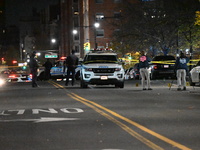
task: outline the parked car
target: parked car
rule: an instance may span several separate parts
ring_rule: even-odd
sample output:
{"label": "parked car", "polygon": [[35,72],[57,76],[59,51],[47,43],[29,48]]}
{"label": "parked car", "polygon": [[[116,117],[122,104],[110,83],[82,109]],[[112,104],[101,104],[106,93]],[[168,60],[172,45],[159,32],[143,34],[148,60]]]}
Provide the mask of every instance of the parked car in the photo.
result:
{"label": "parked car", "polygon": [[176,75],[174,71],[175,62],[176,60],[174,56],[168,55],[166,56],[155,56],[152,60],[150,67],[150,73],[151,79],[156,79],[161,77],[174,78]]}
{"label": "parked car", "polygon": [[31,78],[29,74],[25,71],[21,70],[5,70],[1,72],[1,76],[4,76],[5,81],[8,82],[31,82]]}
{"label": "parked car", "polygon": [[199,61],[196,66],[196,67],[193,68],[189,73],[189,82],[191,86],[195,86],[195,84],[200,83],[200,61]]}

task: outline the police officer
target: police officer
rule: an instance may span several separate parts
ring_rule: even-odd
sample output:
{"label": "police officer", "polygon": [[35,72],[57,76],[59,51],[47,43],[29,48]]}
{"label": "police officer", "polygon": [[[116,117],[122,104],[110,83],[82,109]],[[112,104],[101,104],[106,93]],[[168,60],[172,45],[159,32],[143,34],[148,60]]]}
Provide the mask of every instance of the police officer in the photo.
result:
{"label": "police officer", "polygon": [[189,58],[185,56],[183,52],[180,52],[180,57],[177,58],[175,65],[175,67],[174,67],[176,72],[177,78],[177,83],[178,87],[177,90],[180,91],[182,86],[183,86],[183,90],[186,90],[186,74],[188,70],[188,68],[187,63],[189,62]]}
{"label": "police officer", "polygon": [[66,81],[65,85],[68,86],[69,81],[70,73],[72,73],[72,87],[74,85],[75,75],[75,70],[78,64],[78,58],[75,54],[75,50],[72,50],[71,56],[70,54],[66,59],[65,64],[67,68],[67,74]]}
{"label": "police officer", "polygon": [[43,66],[45,67],[45,79],[48,80],[49,80],[51,75],[50,76],[50,71],[52,67],[52,64],[48,58],[46,62],[45,62]]}
{"label": "police officer", "polygon": [[[141,51],[141,55],[139,59],[139,63],[138,68],[140,72],[141,79],[141,83],[143,88],[143,90],[152,90],[152,88],[150,86],[150,77],[148,67],[149,69],[149,61],[150,61],[148,57],[146,56],[144,51]],[[145,81],[147,81],[147,89],[145,86]]]}
{"label": "police officer", "polygon": [[39,66],[37,60],[35,59],[36,53],[34,50],[30,57],[29,68],[30,66],[30,71],[32,75],[32,87],[38,87],[38,84],[36,83],[37,79],[37,70]]}

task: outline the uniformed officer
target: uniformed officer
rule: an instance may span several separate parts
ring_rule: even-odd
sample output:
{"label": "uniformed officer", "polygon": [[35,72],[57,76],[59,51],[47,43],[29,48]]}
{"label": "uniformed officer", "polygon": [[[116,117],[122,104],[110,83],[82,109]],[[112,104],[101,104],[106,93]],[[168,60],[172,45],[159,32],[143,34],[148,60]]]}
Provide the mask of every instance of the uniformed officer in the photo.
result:
{"label": "uniformed officer", "polygon": [[36,83],[37,79],[37,70],[39,66],[37,61],[35,57],[36,56],[36,52],[34,50],[30,57],[29,68],[30,66],[30,71],[32,75],[32,87],[38,87],[38,84]]}
{"label": "uniformed officer", "polygon": [[67,68],[67,74],[66,81],[65,85],[68,86],[69,81],[70,73],[72,73],[72,87],[74,85],[75,75],[75,70],[78,64],[78,58],[75,54],[75,50],[72,50],[71,56],[70,54],[66,59],[65,64]]}

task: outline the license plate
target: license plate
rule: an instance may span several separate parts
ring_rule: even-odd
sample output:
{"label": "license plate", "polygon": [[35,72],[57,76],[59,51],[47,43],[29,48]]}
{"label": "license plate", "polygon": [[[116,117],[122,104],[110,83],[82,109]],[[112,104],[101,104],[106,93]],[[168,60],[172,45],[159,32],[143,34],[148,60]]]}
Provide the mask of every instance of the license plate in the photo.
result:
{"label": "license plate", "polygon": [[103,80],[107,80],[109,78],[106,76],[101,76],[100,79]]}
{"label": "license plate", "polygon": [[169,65],[164,65],[164,68],[169,68]]}
{"label": "license plate", "polygon": [[99,68],[108,68],[108,66],[99,66]]}

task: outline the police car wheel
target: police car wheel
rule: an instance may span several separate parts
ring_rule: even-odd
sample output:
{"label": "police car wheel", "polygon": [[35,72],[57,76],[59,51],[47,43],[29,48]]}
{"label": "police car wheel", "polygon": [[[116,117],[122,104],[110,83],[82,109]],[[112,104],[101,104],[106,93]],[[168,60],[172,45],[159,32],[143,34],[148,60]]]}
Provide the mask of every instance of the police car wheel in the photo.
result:
{"label": "police car wheel", "polygon": [[195,86],[195,85],[194,81],[193,83],[191,77],[189,75],[189,82],[190,86]]}
{"label": "police car wheel", "polygon": [[124,88],[124,82],[120,83],[115,84],[115,87],[118,88]]}

